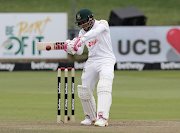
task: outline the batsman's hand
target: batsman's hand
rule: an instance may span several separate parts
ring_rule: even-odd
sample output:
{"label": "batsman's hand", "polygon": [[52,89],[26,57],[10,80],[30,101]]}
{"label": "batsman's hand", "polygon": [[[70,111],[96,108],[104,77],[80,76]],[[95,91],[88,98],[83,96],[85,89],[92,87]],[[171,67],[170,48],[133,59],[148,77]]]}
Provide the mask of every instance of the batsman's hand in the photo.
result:
{"label": "batsman's hand", "polygon": [[76,37],[76,38],[73,39],[74,43],[74,50],[77,51],[78,51],[78,48],[82,46],[81,45],[83,42],[81,38]]}
{"label": "batsman's hand", "polygon": [[81,39],[76,37],[77,38],[75,38],[72,40],[67,40],[65,44],[64,45],[64,50],[68,53],[74,55],[76,55],[77,52],[79,47],[80,47],[82,42]]}

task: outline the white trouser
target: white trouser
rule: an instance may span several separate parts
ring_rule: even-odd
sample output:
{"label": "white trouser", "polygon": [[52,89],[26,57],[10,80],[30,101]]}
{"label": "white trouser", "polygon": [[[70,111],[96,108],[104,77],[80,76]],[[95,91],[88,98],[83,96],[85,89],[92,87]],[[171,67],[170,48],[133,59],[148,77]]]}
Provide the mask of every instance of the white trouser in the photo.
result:
{"label": "white trouser", "polygon": [[82,85],[87,87],[88,88],[93,92],[95,88],[95,85],[98,80],[98,78],[105,77],[109,77],[107,78],[113,79],[114,77],[114,64],[110,63],[106,63],[90,62],[86,62],[81,79],[82,81]]}
{"label": "white trouser", "polygon": [[[86,62],[81,79],[82,79],[82,86],[85,86],[85,88],[87,87],[92,93],[90,94],[93,94],[94,88],[95,90],[95,85],[99,78],[99,81],[97,87],[97,97],[98,95],[97,102],[97,112],[98,114],[101,113],[103,117],[107,119],[109,118],[109,114],[110,108],[112,101],[112,95],[111,97],[112,90],[112,86],[114,75],[114,64],[108,63]],[[87,108],[85,104],[88,104],[88,106],[92,105],[91,109],[94,111],[94,109],[95,101],[91,100],[88,100],[88,98],[85,102],[84,99],[79,96],[80,97],[85,114],[85,115],[90,114],[94,114],[95,112],[93,112],[91,113],[90,109]],[[81,92],[78,93],[81,95]],[[80,88],[79,90],[81,90]]]}

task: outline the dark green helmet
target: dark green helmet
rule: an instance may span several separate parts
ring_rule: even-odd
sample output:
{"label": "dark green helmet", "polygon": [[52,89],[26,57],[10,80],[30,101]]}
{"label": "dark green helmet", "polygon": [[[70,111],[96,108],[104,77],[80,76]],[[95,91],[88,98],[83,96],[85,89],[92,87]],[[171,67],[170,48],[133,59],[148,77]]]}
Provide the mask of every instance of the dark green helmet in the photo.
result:
{"label": "dark green helmet", "polygon": [[92,12],[90,12],[92,11],[86,8],[82,8],[84,9],[80,9],[76,14],[76,22],[74,23],[78,23],[89,19],[89,18],[94,16]]}

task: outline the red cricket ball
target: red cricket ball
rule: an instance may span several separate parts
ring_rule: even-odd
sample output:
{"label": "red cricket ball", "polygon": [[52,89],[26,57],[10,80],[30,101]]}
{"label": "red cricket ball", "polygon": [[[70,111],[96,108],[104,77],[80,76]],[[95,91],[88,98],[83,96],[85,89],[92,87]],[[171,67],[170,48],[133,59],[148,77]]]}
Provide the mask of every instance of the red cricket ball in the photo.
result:
{"label": "red cricket ball", "polygon": [[47,51],[51,50],[51,46],[47,45],[46,48]]}

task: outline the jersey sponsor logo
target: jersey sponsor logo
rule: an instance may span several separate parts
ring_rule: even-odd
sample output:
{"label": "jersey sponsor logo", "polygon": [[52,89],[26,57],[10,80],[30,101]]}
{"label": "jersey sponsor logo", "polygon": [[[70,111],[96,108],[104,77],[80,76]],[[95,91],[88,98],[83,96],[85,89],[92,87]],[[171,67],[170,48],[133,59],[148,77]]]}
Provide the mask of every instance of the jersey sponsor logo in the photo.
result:
{"label": "jersey sponsor logo", "polygon": [[97,39],[94,41],[89,42],[88,46],[91,47],[97,43],[98,41],[98,39]]}

